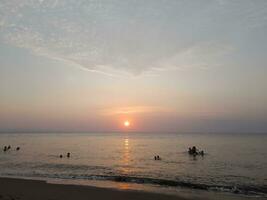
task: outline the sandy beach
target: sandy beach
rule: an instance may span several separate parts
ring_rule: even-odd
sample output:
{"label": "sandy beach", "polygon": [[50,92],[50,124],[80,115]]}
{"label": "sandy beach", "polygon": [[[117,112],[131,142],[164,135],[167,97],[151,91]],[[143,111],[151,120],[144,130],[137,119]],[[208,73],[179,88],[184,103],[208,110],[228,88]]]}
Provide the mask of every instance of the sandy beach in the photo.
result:
{"label": "sandy beach", "polygon": [[125,200],[192,200],[242,200],[246,199],[253,200],[253,199],[262,200],[267,199],[263,197],[250,197],[230,195],[226,195],[222,193],[215,193],[195,191],[189,195],[183,192],[175,195],[135,190],[122,190],[82,185],[57,184],[53,183],[47,183],[46,181],[38,180],[23,179],[13,178],[0,178],[0,200],[64,200],[85,200],[91,199],[104,200],[108,199]]}
{"label": "sandy beach", "polygon": [[68,200],[76,200],[95,199],[102,200],[107,199],[126,200],[166,200],[164,199],[173,200],[183,200],[183,198],[176,196],[143,192],[135,191],[125,191],[115,190],[103,188],[98,188],[89,186],[67,185],[51,184],[44,181],[32,180],[17,179],[9,178],[0,178],[0,199],[3,200],[63,200],[61,199]]}

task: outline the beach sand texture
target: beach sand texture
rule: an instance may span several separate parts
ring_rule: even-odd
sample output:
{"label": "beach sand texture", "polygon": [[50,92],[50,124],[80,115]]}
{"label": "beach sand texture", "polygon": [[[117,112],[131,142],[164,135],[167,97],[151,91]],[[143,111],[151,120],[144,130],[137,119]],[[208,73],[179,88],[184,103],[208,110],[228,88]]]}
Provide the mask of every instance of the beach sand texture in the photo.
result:
{"label": "beach sand texture", "polygon": [[183,198],[176,196],[167,195],[135,191],[122,191],[103,188],[99,188],[87,186],[70,185],[50,184],[44,181],[30,180],[16,179],[4,178],[0,178],[0,199],[3,200],[86,200],[91,199],[102,200],[106,199],[123,200],[167,200],[183,200]]}

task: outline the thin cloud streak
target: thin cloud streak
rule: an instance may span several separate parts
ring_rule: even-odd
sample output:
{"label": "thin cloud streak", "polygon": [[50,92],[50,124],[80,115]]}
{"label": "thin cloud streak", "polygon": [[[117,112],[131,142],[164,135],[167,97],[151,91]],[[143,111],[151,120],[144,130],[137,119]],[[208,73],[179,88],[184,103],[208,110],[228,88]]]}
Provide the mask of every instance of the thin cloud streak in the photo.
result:
{"label": "thin cloud streak", "polygon": [[165,108],[167,107],[148,106],[134,106],[130,107],[121,107],[106,109],[105,108],[102,112],[103,115],[113,115],[130,114],[134,114],[151,113],[169,113],[174,112],[170,109]]}

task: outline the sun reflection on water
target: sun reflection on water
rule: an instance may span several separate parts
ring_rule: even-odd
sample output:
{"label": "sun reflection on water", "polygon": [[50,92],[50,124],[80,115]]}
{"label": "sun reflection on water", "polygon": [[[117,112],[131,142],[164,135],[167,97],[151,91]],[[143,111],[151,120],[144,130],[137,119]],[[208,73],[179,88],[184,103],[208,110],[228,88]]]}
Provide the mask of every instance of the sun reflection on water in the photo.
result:
{"label": "sun reflection on water", "polygon": [[[130,168],[129,164],[130,166],[130,141],[128,137],[127,137],[123,139],[122,155],[121,166],[121,173],[127,176],[131,172]],[[125,190],[130,189],[130,185],[127,183],[119,183],[118,186],[119,189]]]}
{"label": "sun reflection on water", "polygon": [[124,141],[123,149],[122,162],[122,173],[125,174],[129,174],[130,172],[129,164],[130,160],[130,142],[128,138],[125,138]]}

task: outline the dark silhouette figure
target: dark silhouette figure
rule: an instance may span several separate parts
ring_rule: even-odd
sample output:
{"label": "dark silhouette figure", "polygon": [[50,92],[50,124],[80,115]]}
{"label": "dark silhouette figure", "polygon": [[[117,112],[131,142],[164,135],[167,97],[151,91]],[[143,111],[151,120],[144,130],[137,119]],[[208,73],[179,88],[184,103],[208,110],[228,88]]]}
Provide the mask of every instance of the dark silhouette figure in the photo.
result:
{"label": "dark silhouette figure", "polygon": [[156,156],[157,160],[161,160],[160,156],[158,155]]}
{"label": "dark silhouette figure", "polygon": [[8,150],[12,148],[11,147],[10,144],[7,148]]}
{"label": "dark silhouette figure", "polygon": [[7,150],[7,146],[4,146],[4,147],[3,151],[6,152]]}
{"label": "dark silhouette figure", "polygon": [[161,160],[161,157],[160,159],[159,155],[155,156],[154,155],[154,160]]}
{"label": "dark silhouette figure", "polygon": [[63,158],[63,156],[61,155],[58,157]]}
{"label": "dark silhouette figure", "polygon": [[192,149],[190,146],[188,152],[190,155],[193,154]]}
{"label": "dark silhouette figure", "polygon": [[70,157],[70,153],[68,151],[67,156],[69,159]]}
{"label": "dark silhouette figure", "polygon": [[194,145],[191,149],[191,147],[189,147],[188,153],[193,156],[195,157],[195,156],[199,155],[204,156],[204,151],[203,150],[199,151],[197,149]]}
{"label": "dark silhouette figure", "polygon": [[192,149],[192,153],[195,154],[197,153],[197,150],[195,146],[193,146]]}
{"label": "dark silhouette figure", "polygon": [[16,151],[19,151],[20,149],[20,147],[18,147],[17,146]]}

